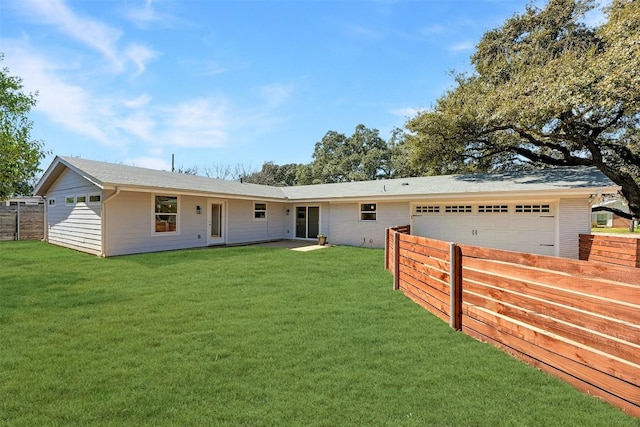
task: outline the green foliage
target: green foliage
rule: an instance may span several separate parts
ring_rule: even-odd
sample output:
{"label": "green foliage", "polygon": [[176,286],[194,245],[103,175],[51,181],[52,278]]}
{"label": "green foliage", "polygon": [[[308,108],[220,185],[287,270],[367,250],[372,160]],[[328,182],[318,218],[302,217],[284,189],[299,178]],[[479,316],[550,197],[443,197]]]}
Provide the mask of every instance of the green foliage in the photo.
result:
{"label": "green foliage", "polygon": [[457,75],[455,87],[442,96],[433,110],[422,112],[407,122],[408,137],[413,164],[425,173],[471,172],[544,166],[595,166],[621,187],[633,213],[640,217],[640,39],[640,1],[615,0],[607,10],[608,22],[597,28],[590,28],[581,22],[584,13],[591,8],[591,1],[550,0],[543,10],[530,6],[525,13],[512,17],[501,27],[485,34],[471,59],[476,72],[471,75]]}
{"label": "green foliage", "polygon": [[388,426],[638,426],[633,418],[598,399],[582,393],[499,350],[450,329],[448,325],[391,288],[391,277],[384,269],[384,251],[344,247],[302,253],[283,249],[244,247],[189,250],[102,259],[40,242],[0,242],[0,425],[15,426],[200,426],[204,425],[281,426],[340,426],[345,425]]}
{"label": "green foliage", "polygon": [[[0,200],[15,195],[29,195],[32,190],[32,182],[36,174],[40,171],[39,164],[44,155],[42,142],[31,139],[30,134],[33,125],[28,116],[31,109],[36,104],[35,95],[22,93],[21,78],[14,76],[10,76],[8,68],[1,68],[0,73]],[[0,54],[0,62],[4,55]]]}
{"label": "green foliage", "polygon": [[407,146],[404,142],[404,134],[399,129],[395,129],[389,143],[379,136],[379,131],[375,129],[369,129],[361,124],[355,127],[354,133],[350,136],[333,131],[328,131],[322,139],[315,144],[312,163],[306,164],[293,164],[277,165],[272,162],[264,163],[261,170],[245,176],[245,181],[255,183],[279,186],[303,185],[384,179],[412,176],[415,172],[408,160]]}

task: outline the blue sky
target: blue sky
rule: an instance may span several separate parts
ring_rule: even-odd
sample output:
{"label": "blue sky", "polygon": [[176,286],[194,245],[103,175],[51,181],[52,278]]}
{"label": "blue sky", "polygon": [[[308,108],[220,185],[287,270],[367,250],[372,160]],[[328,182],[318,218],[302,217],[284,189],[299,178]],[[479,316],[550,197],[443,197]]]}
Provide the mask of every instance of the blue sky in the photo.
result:
{"label": "blue sky", "polygon": [[[38,92],[38,106],[32,111],[33,137],[42,140],[51,153],[43,162],[44,169],[56,154],[162,169],[171,169],[171,154],[175,154],[176,166],[205,168],[238,165],[257,171],[266,160],[279,164],[311,162],[314,146],[330,129],[350,135],[358,123],[377,130],[387,140],[393,127],[400,127],[418,110],[428,108],[452,85],[451,70],[468,71],[470,56],[483,33],[498,26],[515,13],[523,12],[528,1],[522,0],[323,1],[171,0],[3,0],[0,6],[0,51],[6,54],[2,65],[21,78],[26,92]],[[595,12],[589,19],[596,21],[602,16]]]}

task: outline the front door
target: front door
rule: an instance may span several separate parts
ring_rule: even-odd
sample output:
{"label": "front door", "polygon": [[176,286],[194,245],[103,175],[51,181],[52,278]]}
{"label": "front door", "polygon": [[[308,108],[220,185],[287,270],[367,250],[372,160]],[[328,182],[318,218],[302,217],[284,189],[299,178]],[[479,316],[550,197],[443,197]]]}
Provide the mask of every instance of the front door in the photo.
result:
{"label": "front door", "polygon": [[296,229],[295,237],[302,239],[315,239],[319,233],[320,227],[319,228],[320,220],[320,208],[317,206],[298,206],[296,209],[296,224],[295,231]]}
{"label": "front door", "polygon": [[208,245],[224,244],[226,241],[226,202],[224,201],[210,200],[208,204]]}

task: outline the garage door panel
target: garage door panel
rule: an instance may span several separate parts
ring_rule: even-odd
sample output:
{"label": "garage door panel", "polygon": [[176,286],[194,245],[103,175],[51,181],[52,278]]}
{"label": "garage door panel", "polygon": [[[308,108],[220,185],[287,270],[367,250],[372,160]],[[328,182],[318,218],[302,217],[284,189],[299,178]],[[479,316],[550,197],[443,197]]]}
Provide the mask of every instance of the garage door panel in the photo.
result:
{"label": "garage door panel", "polygon": [[508,204],[508,211],[504,212],[504,205],[500,205],[500,211],[487,211],[487,205],[472,205],[472,212],[445,212],[443,203],[439,213],[431,213],[413,216],[412,229],[414,234],[441,240],[507,250],[548,255],[556,255],[555,239],[557,234],[556,229],[555,207],[553,204],[537,205],[524,205]]}

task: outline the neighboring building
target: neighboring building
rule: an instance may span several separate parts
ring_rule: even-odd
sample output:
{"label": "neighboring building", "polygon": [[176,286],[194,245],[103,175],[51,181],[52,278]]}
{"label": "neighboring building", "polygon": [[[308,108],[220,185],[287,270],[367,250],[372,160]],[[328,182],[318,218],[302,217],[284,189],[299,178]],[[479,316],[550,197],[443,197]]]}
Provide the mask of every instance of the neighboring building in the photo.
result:
{"label": "neighboring building", "polygon": [[578,234],[590,232],[590,195],[616,192],[620,189],[594,168],[557,168],[517,173],[439,176],[289,187],[275,187],[215,179],[67,157],[56,157],[36,187],[35,193],[46,197],[48,242],[101,256],[109,256],[176,249],[288,239],[315,239],[318,233],[327,234],[329,243],[369,247],[384,247],[385,228],[410,223],[413,234],[450,241],[524,252],[578,258]]}
{"label": "neighboring building", "polygon": [[[596,211],[591,213],[591,219],[592,227],[607,228],[630,228],[631,221],[613,213],[608,211]],[[592,208],[605,207],[619,210],[626,213],[629,213],[628,203],[621,197],[615,197],[617,198],[602,201],[593,205]]]}

